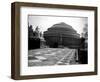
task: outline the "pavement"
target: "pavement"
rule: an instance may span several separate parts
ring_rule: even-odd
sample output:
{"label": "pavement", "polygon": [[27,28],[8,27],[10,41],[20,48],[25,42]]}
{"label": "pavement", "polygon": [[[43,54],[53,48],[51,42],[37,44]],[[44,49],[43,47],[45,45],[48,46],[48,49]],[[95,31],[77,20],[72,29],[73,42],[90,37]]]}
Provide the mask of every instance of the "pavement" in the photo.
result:
{"label": "pavement", "polygon": [[76,59],[76,54],[75,56],[76,50],[76,49],[62,48],[42,48],[44,49],[39,49],[29,50],[28,53],[28,66],[44,66],[59,65],[66,65],[77,64]]}

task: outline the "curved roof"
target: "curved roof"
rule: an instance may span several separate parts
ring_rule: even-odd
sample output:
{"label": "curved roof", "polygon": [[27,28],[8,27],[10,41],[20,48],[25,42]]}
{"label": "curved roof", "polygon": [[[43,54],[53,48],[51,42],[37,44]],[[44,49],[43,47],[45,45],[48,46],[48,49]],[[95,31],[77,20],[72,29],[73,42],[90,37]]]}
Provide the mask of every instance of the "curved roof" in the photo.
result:
{"label": "curved roof", "polygon": [[56,29],[56,30],[61,28],[62,29],[67,30],[71,30],[77,32],[72,28],[73,27],[63,22],[61,22],[56,24],[55,24],[50,28],[48,30]]}
{"label": "curved roof", "polygon": [[72,26],[69,25],[63,22],[55,24],[51,27],[49,28],[48,29],[48,30],[44,32],[44,36],[59,36],[59,34],[65,37],[69,37],[68,36],[75,38],[80,38],[80,35],[76,32],[77,31],[73,29]]}

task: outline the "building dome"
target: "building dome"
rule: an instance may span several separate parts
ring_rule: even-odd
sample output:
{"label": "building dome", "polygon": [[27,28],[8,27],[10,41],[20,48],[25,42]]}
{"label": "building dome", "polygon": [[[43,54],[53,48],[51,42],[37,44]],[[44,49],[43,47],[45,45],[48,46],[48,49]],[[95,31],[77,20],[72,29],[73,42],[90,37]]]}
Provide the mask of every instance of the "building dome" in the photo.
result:
{"label": "building dome", "polygon": [[47,43],[47,45],[49,45],[51,47],[55,46],[53,45],[55,44],[59,46],[60,45],[67,47],[73,48],[77,48],[79,46],[80,40],[80,35],[76,32],[77,31],[73,29],[72,26],[69,25],[63,22],[57,24],[54,24],[52,27],[48,28],[48,30],[44,32],[44,37]]}
{"label": "building dome", "polygon": [[[58,28],[56,29],[60,28],[63,29],[68,30],[72,30],[76,31],[72,28],[73,27],[63,22],[57,24],[55,24],[52,26],[53,27],[48,29],[55,29]],[[67,28],[68,29],[66,29],[66,28]]]}

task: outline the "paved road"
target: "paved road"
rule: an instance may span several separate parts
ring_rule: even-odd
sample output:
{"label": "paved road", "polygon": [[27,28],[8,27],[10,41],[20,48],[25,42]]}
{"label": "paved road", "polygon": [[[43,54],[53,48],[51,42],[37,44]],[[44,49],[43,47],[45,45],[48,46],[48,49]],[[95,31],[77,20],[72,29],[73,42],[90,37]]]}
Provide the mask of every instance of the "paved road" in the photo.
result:
{"label": "paved road", "polygon": [[28,65],[31,66],[43,66],[58,65],[65,65],[72,64],[76,64],[75,59],[75,54],[76,50],[75,49],[61,48],[44,48],[46,49],[41,49],[29,50],[28,55]]}

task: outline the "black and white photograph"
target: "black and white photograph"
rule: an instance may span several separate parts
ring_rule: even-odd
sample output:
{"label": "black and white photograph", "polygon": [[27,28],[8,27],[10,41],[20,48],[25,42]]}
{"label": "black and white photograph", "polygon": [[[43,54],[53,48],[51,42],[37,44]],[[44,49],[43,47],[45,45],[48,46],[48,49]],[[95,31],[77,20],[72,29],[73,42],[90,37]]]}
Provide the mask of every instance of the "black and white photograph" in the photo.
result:
{"label": "black and white photograph", "polygon": [[51,66],[60,65],[58,66],[67,65],[73,65],[84,64],[88,64],[88,19],[87,17],[69,16],[64,16],[46,15],[39,15],[29,14],[27,18],[28,22],[27,21],[28,31],[28,65],[29,67],[36,66]]}

